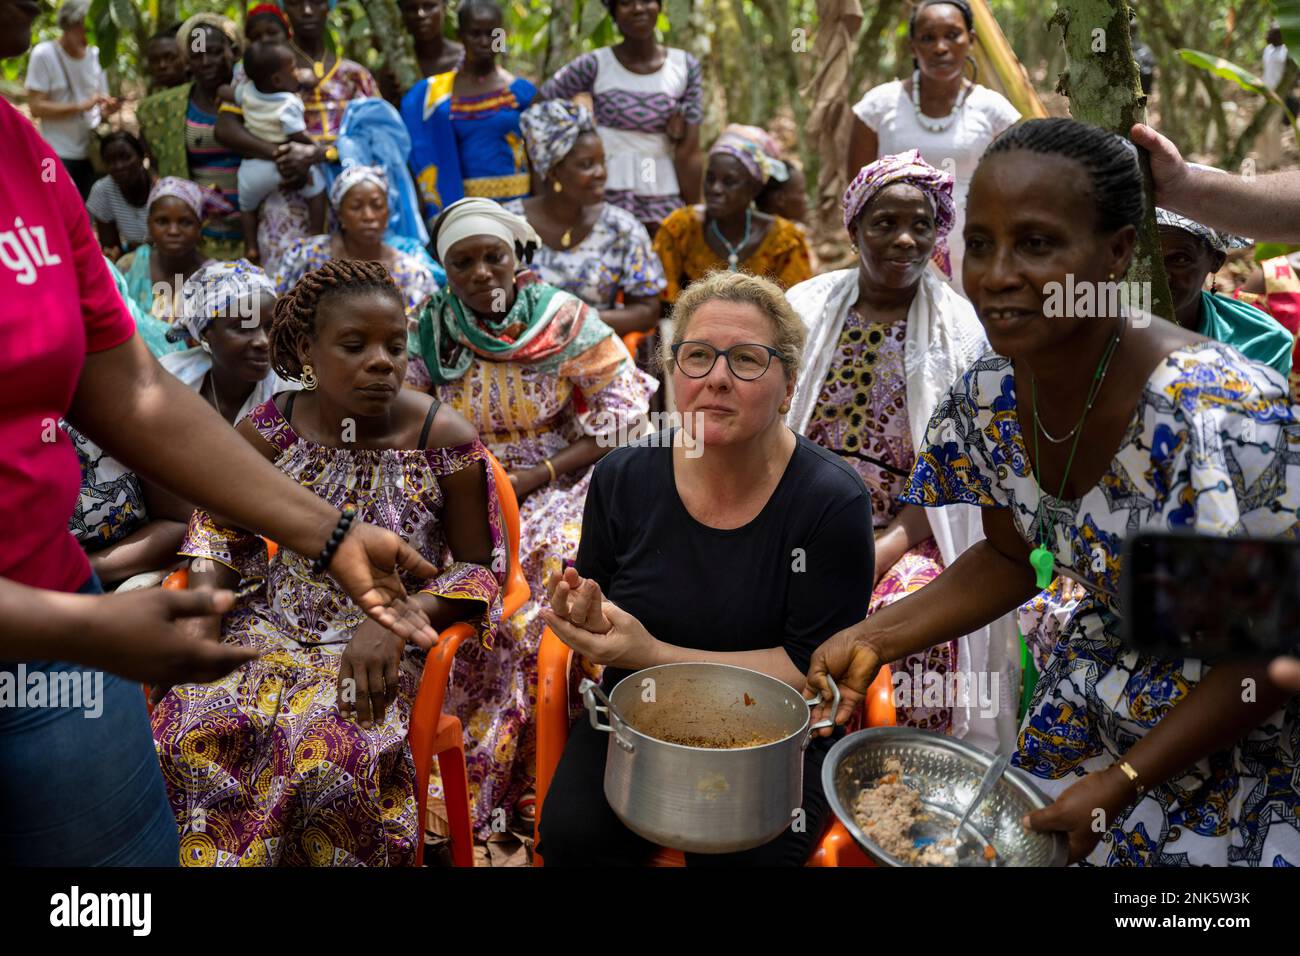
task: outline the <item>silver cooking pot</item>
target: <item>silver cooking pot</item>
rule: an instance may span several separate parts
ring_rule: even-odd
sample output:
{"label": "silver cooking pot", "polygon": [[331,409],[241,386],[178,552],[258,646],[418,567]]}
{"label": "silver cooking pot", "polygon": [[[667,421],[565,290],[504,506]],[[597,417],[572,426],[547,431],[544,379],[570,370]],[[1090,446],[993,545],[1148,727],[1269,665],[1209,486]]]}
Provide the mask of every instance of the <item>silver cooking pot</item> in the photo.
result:
{"label": "silver cooking pot", "polygon": [[[643,669],[621,680],[608,697],[595,682],[584,680],[580,688],[593,727],[610,734],[603,790],[613,811],[629,829],[658,845],[696,853],[733,853],[768,843],[788,827],[802,824],[803,754],[814,730],[832,725],[830,718],[810,726],[810,708],[815,705],[782,681],[746,668],[712,663],[680,663]],[[833,715],[839,704],[839,693],[833,682]]]}

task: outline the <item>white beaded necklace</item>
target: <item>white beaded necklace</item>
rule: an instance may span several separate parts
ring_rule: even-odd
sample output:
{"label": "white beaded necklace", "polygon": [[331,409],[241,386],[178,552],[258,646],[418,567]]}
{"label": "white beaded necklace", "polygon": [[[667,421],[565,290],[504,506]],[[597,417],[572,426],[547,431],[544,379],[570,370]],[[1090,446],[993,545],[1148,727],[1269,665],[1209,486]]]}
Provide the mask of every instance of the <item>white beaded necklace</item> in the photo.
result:
{"label": "white beaded necklace", "polygon": [[964,84],[951,111],[946,117],[938,118],[929,117],[922,112],[920,100],[920,73],[919,68],[914,70],[912,78],[911,98],[913,107],[918,123],[927,131],[936,133],[943,132],[952,126],[961,110],[971,87]]}

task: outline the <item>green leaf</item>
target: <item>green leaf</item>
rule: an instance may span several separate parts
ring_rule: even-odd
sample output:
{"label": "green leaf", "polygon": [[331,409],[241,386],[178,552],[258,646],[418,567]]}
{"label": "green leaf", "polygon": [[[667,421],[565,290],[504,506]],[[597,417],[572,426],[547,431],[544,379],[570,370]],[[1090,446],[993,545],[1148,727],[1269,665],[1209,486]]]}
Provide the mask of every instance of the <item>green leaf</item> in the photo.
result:
{"label": "green leaf", "polygon": [[139,14],[134,4],[129,0],[111,0],[109,9],[113,24],[123,33],[133,33],[139,25]]}
{"label": "green leaf", "polygon": [[1269,97],[1270,92],[1261,79],[1243,68],[1223,58],[1199,51],[1184,48],[1177,51],[1180,58],[1191,65],[1231,82],[1246,91]]}
{"label": "green leaf", "polygon": [[609,16],[602,0],[584,0],[579,31],[581,37],[590,37]]}

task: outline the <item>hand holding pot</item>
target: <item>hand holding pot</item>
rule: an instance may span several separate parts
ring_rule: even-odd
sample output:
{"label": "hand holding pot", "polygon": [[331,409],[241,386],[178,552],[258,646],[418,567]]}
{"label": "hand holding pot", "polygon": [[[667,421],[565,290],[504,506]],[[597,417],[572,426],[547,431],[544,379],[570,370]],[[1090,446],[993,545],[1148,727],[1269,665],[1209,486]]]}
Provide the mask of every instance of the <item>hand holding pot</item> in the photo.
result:
{"label": "hand holding pot", "polygon": [[542,617],[561,640],[594,664],[612,666],[630,670],[636,670],[656,665],[659,643],[636,618],[605,599],[600,605],[599,613],[609,624],[609,630],[603,633],[594,632],[560,617],[552,607],[542,608]]}
{"label": "hand holding pot", "polygon": [[[840,703],[833,716],[835,725],[844,724],[861,705],[883,662],[879,654],[871,643],[868,622],[863,621],[834,635],[817,648],[813,655],[807,676],[807,690],[816,691],[823,700],[832,694],[826,680],[828,674],[840,685]],[[815,722],[830,716],[823,702],[814,708],[812,718]],[[815,731],[819,736],[829,736],[834,728],[826,727]]]}

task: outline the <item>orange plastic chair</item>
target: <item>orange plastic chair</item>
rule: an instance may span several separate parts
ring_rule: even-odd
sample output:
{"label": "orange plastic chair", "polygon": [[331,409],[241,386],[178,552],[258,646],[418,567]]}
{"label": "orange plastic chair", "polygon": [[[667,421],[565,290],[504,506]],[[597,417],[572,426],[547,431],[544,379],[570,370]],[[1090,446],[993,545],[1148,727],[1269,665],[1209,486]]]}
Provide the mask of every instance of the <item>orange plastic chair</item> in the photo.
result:
{"label": "orange plastic chair", "polygon": [[[442,631],[437,647],[428,653],[420,686],[411,711],[409,739],[415,767],[418,813],[422,832],[426,816],[429,776],[433,756],[438,758],[449,824],[453,865],[460,867],[473,867],[472,830],[462,725],[457,717],[443,712],[444,700],[456,651],[463,641],[474,636],[474,629],[461,621]],[[508,535],[509,567],[502,611],[502,622],[513,615],[530,598],[530,589],[518,560],[520,531],[517,499],[505,469],[489,454],[491,464]],[[421,838],[414,864],[422,865],[423,842]]]}
{"label": "orange plastic chair", "polygon": [[643,331],[633,331],[622,336],[622,340],[629,352],[635,361],[637,350],[648,333]]}
{"label": "orange plastic chair", "polygon": [[[536,724],[536,818],[533,843],[536,849],[545,798],[562,755],[569,731],[569,676],[573,651],[548,628],[544,629],[539,652]],[[860,850],[846,829],[835,820],[829,827],[808,862],[807,866],[875,866]],[[896,724],[896,710],[893,702],[891,673],[888,665],[883,665],[868,692],[863,709],[866,726],[892,726]],[[685,867],[685,857],[679,850],[661,848],[649,862],[652,867]],[[542,856],[534,851],[534,866],[543,866]]]}
{"label": "orange plastic chair", "polygon": [[[438,646],[428,652],[419,688],[412,706],[408,736],[414,764],[420,838],[417,843],[414,865],[422,865],[429,778],[433,757],[438,758],[451,835],[452,860],[455,866],[473,867],[473,848],[467,770],[464,751],[463,732],[459,719],[442,711],[455,653],[463,641],[474,636],[474,629],[464,622],[458,622],[440,633]],[[506,471],[496,459],[488,454],[508,534],[509,567],[503,600],[502,621],[511,616],[529,599],[530,590],[518,560],[520,536],[518,503]],[[184,590],[188,585],[188,569],[179,569],[164,581],[163,588]],[[269,557],[276,553],[276,544],[267,541]]]}

